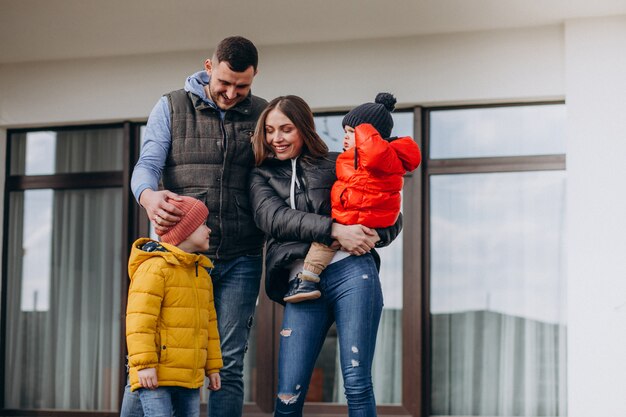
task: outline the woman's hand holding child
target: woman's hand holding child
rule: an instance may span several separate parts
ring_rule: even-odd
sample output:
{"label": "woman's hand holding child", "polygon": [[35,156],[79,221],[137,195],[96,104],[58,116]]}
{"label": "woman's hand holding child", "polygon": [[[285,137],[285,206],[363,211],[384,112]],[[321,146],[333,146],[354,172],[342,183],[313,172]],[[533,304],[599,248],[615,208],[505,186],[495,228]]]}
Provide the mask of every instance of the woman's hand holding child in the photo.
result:
{"label": "woman's hand holding child", "polygon": [[374,230],[362,225],[344,225],[337,223],[333,223],[331,232],[331,236],[338,241],[342,248],[350,254],[359,256],[369,252],[380,239],[377,232]]}

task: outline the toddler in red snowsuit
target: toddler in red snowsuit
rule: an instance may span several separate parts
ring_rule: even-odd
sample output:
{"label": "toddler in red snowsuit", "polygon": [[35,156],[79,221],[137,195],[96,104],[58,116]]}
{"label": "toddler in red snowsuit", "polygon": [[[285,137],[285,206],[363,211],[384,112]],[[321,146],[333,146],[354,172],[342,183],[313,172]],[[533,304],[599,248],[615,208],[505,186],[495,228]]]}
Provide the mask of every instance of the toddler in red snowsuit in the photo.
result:
{"label": "toddler in red snowsuit", "polygon": [[[396,101],[390,93],[379,93],[374,103],[366,103],[355,108],[346,115],[342,122],[345,131],[344,142],[344,152],[338,156],[336,163],[337,180],[333,186],[331,193],[332,217],[337,222],[346,225],[360,224],[370,228],[384,228],[394,225],[400,213],[403,175],[416,169],[421,161],[421,154],[417,145],[411,137],[389,138],[394,123],[390,113],[394,110]],[[314,241],[305,259],[303,270],[291,281],[289,290],[283,300],[291,303],[319,298],[321,294],[319,287],[319,274],[335,259],[337,250]]]}

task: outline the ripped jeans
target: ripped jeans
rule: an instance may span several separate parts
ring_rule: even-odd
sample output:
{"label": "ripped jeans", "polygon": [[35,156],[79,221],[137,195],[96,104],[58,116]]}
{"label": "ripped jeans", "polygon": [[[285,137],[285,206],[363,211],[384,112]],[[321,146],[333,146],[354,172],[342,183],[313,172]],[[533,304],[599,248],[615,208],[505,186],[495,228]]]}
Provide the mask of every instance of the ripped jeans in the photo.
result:
{"label": "ripped jeans", "polygon": [[383,300],[379,278],[372,256],[368,254],[361,256],[351,256],[328,266],[323,272],[321,281],[322,297],[316,300],[286,305],[281,332],[278,371],[278,398],[276,399],[275,416],[301,416],[304,403],[314,366],[329,328],[335,321],[339,343],[339,351],[341,367],[350,417],[369,417],[376,416],[376,407],[371,376],[371,371],[377,332],[382,310]]}

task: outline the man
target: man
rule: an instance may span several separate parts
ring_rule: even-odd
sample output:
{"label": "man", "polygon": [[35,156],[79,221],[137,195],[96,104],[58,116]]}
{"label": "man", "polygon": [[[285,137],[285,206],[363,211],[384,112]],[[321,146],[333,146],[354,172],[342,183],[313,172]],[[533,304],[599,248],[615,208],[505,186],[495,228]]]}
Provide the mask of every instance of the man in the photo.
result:
{"label": "man", "polygon": [[[248,192],[248,175],[254,161],[250,140],[258,117],[268,102],[251,94],[251,86],[257,71],[258,55],[256,48],[249,40],[237,36],[224,39],[219,43],[213,56],[204,63],[205,69],[188,77],[184,89],[174,91],[162,97],[151,112],[146,127],[141,155],[132,175],[131,187],[136,199],[145,209],[158,234],[163,234],[179,220],[182,214],[169,200],[177,200],[179,195],[192,196],[204,202],[209,209],[208,225],[211,231],[209,250],[206,254],[213,260],[215,266],[211,273],[213,280],[215,301],[224,367],[221,371],[222,388],[209,394],[209,417],[241,416],[243,404],[243,361],[259,289],[262,266],[263,235],[256,227],[250,210]],[[141,415],[141,410],[133,409],[131,394],[125,393],[121,416]],[[158,178],[162,179],[164,190],[158,191]]]}

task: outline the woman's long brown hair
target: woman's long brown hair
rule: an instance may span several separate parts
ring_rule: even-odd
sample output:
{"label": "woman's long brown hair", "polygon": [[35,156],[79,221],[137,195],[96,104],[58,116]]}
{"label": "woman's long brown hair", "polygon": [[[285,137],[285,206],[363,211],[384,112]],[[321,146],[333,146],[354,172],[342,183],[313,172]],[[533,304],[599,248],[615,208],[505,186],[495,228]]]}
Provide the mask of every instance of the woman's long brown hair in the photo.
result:
{"label": "woman's long brown hair", "polygon": [[280,96],[272,100],[261,114],[257,122],[256,128],[252,139],[252,143],[256,166],[261,165],[266,159],[274,156],[273,150],[267,142],[265,128],[266,120],[268,115],[272,110],[276,109],[283,113],[295,126],[303,141],[302,155],[316,158],[328,155],[328,147],[316,132],[314,122],[313,114],[307,103],[300,97],[293,95],[286,96]]}

